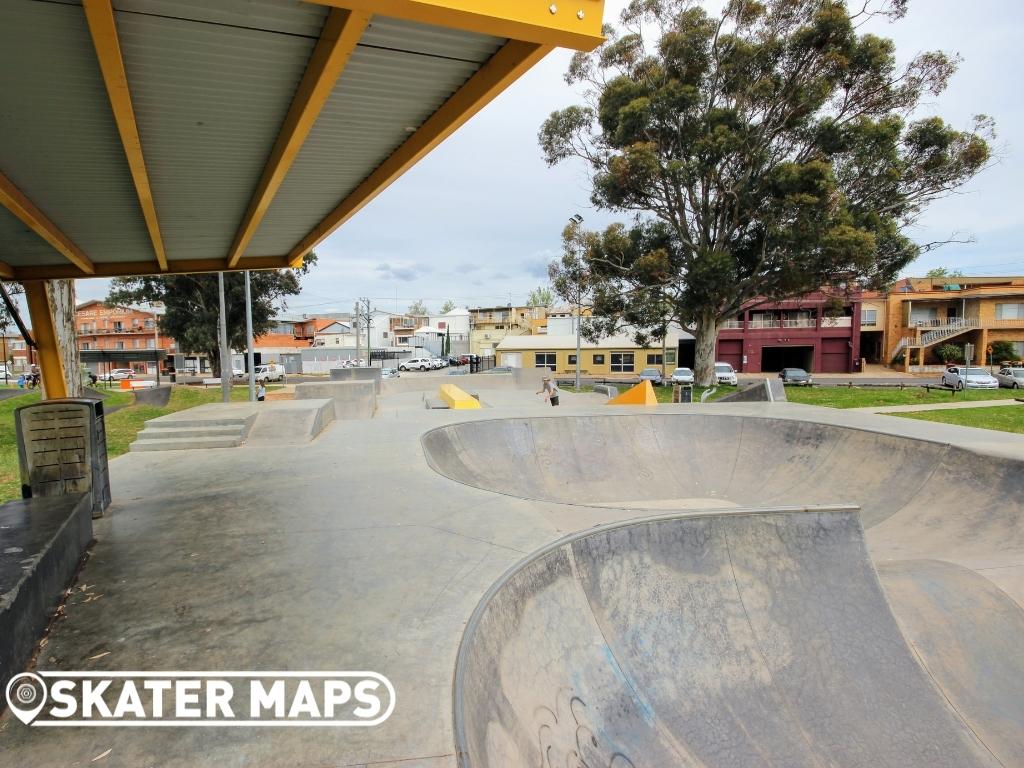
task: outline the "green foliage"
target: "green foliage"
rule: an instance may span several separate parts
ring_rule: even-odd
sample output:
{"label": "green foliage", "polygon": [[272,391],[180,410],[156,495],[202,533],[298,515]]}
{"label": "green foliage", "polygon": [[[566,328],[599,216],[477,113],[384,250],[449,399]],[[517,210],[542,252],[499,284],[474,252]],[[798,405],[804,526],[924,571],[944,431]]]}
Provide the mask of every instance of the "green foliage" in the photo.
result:
{"label": "green foliage", "polygon": [[[594,313],[657,319],[666,306],[670,319],[696,327],[698,339],[698,380],[709,383],[717,327],[752,299],[779,300],[831,285],[882,287],[931,244],[917,245],[904,234],[932,200],[950,193],[988,165],[992,121],[981,115],[963,132],[934,117],[907,119],[945,88],[958,60],[939,52],[925,52],[899,67],[892,41],[858,31],[868,16],[902,17],[907,2],[882,2],[882,8],[860,7],[851,15],[844,0],[769,0],[725,3],[720,16],[711,16],[697,0],[632,0],[623,12],[619,29],[609,29],[607,42],[595,51],[574,55],[566,80],[583,88],[586,103],[555,112],[542,126],[538,138],[547,163],[583,158],[592,176],[592,202],[601,209],[632,213],[631,225],[614,225],[602,233],[576,233],[566,271],[590,276]],[[562,297],[564,283],[557,264],[551,282]]]}
{"label": "green foliage", "polygon": [[407,314],[411,316],[424,316],[429,315],[429,311],[422,299],[418,299],[408,306]]}
{"label": "green foliage", "polygon": [[547,286],[539,286],[530,292],[527,299],[527,305],[531,307],[545,307],[549,308],[553,306],[555,299],[555,295],[551,288]]}
{"label": "green foliage", "polygon": [[454,310],[457,306],[453,300],[449,299],[444,302],[441,308],[441,314],[446,314]]}
{"label": "green foliage", "polygon": [[925,276],[927,278],[944,278],[949,277],[954,278],[963,277],[964,275],[961,270],[949,270],[943,266],[926,271]]}
{"label": "green foliage", "polygon": [[995,341],[991,343],[992,350],[991,359],[997,364],[1004,361],[1018,361],[1022,357],[1016,353],[1014,345],[1008,341]]}
{"label": "green foliage", "polygon": [[[215,375],[219,375],[219,356],[218,319],[219,315],[218,276],[214,273],[121,278],[113,279],[106,302],[116,306],[162,303],[166,312],[159,319],[159,333],[175,338],[180,350],[205,352],[212,363]],[[300,279],[316,261],[316,254],[310,253],[300,269],[257,271],[250,272],[253,330],[256,337],[270,330],[275,313],[286,307],[286,298],[300,293]],[[234,349],[246,349],[244,276],[241,272],[225,273],[225,299],[229,345]]]}
{"label": "green foliage", "polygon": [[956,362],[964,362],[964,350],[962,346],[951,343],[947,343],[938,347],[935,352],[938,357],[945,363]]}

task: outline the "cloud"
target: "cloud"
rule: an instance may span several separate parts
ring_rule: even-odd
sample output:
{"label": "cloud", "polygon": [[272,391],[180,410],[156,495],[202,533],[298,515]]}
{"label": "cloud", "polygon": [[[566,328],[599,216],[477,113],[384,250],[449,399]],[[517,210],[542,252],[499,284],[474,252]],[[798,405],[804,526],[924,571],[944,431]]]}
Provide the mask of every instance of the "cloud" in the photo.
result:
{"label": "cloud", "polygon": [[464,262],[456,265],[456,269],[458,273],[469,273],[478,271],[482,268],[480,264],[469,262]]}
{"label": "cloud", "polygon": [[374,270],[382,280],[409,282],[417,280],[422,274],[430,272],[432,268],[421,265],[403,266],[393,266],[388,263],[382,263],[373,268]]}
{"label": "cloud", "polygon": [[548,279],[548,266],[553,257],[551,256],[538,256],[527,259],[523,262],[523,269],[529,276],[540,279]]}
{"label": "cloud", "polygon": [[507,280],[511,278],[509,274],[499,271],[491,274],[491,278],[497,280]]}

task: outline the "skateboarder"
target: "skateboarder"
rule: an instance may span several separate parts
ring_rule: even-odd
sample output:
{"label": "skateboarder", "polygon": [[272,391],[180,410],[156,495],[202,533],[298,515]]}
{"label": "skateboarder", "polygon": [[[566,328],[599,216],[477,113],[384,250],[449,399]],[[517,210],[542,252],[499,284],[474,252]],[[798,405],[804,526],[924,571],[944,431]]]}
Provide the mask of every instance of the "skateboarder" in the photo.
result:
{"label": "skateboarder", "polygon": [[535,394],[543,394],[546,400],[548,400],[552,406],[559,406],[559,391],[556,384],[552,381],[550,377],[546,376],[543,379],[543,387]]}

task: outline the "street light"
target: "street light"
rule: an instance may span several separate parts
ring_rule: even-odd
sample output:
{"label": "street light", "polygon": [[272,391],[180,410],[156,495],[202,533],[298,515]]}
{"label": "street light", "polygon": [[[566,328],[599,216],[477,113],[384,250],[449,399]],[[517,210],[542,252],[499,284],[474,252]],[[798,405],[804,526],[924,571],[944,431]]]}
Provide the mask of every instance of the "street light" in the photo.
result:
{"label": "street light", "polygon": [[[575,287],[577,309],[577,313],[575,321],[576,339],[576,349],[575,382],[574,386],[575,392],[579,393],[581,384],[580,382],[581,338],[581,317],[582,305],[581,287],[578,283]],[[585,219],[578,213],[572,216],[570,221],[577,226],[581,225]]]}

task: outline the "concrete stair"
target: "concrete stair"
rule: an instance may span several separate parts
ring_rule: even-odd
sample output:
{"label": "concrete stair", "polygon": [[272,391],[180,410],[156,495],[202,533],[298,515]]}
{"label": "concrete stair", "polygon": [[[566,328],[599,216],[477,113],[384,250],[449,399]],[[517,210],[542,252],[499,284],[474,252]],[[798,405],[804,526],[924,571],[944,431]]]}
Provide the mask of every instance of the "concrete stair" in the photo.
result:
{"label": "concrete stair", "polygon": [[208,419],[190,419],[186,418],[163,422],[159,419],[147,422],[145,428],[139,433],[135,442],[129,447],[133,451],[156,451],[236,447],[243,442],[251,420],[248,416]]}

